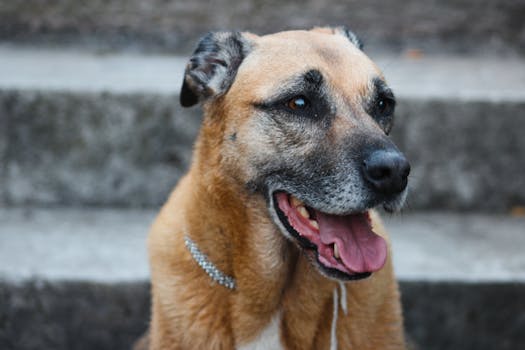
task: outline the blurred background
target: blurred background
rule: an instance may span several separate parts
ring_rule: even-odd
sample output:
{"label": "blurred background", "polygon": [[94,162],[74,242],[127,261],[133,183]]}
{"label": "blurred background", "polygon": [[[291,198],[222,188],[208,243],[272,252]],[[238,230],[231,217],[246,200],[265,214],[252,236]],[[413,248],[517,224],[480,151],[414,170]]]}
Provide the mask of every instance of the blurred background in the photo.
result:
{"label": "blurred background", "polygon": [[190,2],[163,0],[95,0],[87,1],[5,0],[0,3],[0,349],[126,349],[147,327],[149,315],[148,271],[145,239],[149,224],[172,187],[188,167],[193,141],[200,123],[200,109],[182,109],[177,102],[184,66],[199,37],[209,30],[238,29],[263,34],[285,29],[300,29],[320,25],[347,25],[363,39],[366,51],[379,65],[399,98],[393,137],[412,163],[408,206],[402,213],[384,217],[393,239],[395,265],[402,291],[407,333],[419,349],[525,349],[525,0],[450,0],[336,1],[194,0]]}

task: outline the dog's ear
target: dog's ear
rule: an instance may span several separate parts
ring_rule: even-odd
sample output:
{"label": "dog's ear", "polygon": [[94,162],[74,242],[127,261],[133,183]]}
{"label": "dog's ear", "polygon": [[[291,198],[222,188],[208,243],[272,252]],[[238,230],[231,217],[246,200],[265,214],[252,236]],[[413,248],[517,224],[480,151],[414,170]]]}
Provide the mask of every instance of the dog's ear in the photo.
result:
{"label": "dog's ear", "polygon": [[361,40],[359,39],[355,33],[345,26],[334,27],[334,34],[338,34],[344,36],[360,50],[363,50],[363,44]]}
{"label": "dog's ear", "polygon": [[251,42],[240,32],[210,32],[201,39],[198,44],[186,67],[180,97],[180,102],[182,106],[187,107],[192,106],[204,100],[222,95],[226,93],[234,81],[238,68],[246,56],[250,51],[252,46]]}
{"label": "dog's ear", "polygon": [[316,27],[312,29],[315,31],[326,33],[330,33],[338,35],[341,35],[345,37],[353,44],[359,49],[362,50],[363,48],[363,44],[361,40],[357,37],[357,35],[345,26],[340,26],[336,27]]}

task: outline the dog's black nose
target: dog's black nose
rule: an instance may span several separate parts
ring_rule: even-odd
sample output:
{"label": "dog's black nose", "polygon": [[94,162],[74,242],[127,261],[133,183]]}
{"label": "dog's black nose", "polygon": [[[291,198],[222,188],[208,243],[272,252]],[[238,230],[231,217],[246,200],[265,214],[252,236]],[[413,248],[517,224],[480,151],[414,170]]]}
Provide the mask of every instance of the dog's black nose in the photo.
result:
{"label": "dog's black nose", "polygon": [[385,194],[393,194],[401,192],[406,188],[408,176],[410,172],[410,165],[404,156],[396,150],[378,150],[370,154],[363,162],[363,171],[365,179],[372,185],[375,190]]}

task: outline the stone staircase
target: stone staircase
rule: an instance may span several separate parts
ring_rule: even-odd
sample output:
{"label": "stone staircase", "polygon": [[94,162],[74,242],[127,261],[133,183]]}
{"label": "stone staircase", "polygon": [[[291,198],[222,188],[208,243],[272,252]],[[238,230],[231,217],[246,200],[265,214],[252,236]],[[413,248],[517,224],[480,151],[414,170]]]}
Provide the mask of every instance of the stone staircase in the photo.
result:
{"label": "stone staircase", "polygon": [[145,242],[148,226],[173,185],[188,167],[192,144],[201,120],[199,108],[182,109],[177,102],[183,67],[197,37],[212,28],[246,28],[262,33],[289,27],[307,27],[319,24],[347,24],[364,37],[367,51],[384,71],[398,98],[397,120],[393,137],[412,163],[408,208],[400,214],[384,216],[393,240],[395,265],[402,289],[407,332],[419,349],[521,349],[525,344],[525,256],[521,253],[525,244],[525,50],[525,1],[444,1],[437,5],[431,0],[399,2],[309,0],[299,7],[291,3],[223,0],[187,2],[141,1],[93,1],[75,5],[65,1],[14,0],[0,4],[0,349],[126,349],[146,329],[149,315],[148,271]]}

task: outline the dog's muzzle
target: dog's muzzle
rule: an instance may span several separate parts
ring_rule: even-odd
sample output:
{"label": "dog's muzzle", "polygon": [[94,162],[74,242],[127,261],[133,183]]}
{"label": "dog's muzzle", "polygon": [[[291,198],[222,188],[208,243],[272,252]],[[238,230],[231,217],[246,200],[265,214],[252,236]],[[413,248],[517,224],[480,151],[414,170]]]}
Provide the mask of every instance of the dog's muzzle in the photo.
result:
{"label": "dog's muzzle", "polygon": [[345,164],[329,176],[324,176],[315,172],[315,167],[311,167],[313,176],[307,181],[293,181],[283,176],[274,188],[269,188],[269,209],[274,221],[284,234],[299,244],[324,274],[333,278],[345,280],[352,280],[364,278],[381,269],[386,262],[388,247],[384,238],[374,232],[368,210],[382,204],[386,211],[397,211],[402,205],[405,199],[410,166],[404,155],[394,147],[384,146],[361,152],[361,156],[338,164]]}

